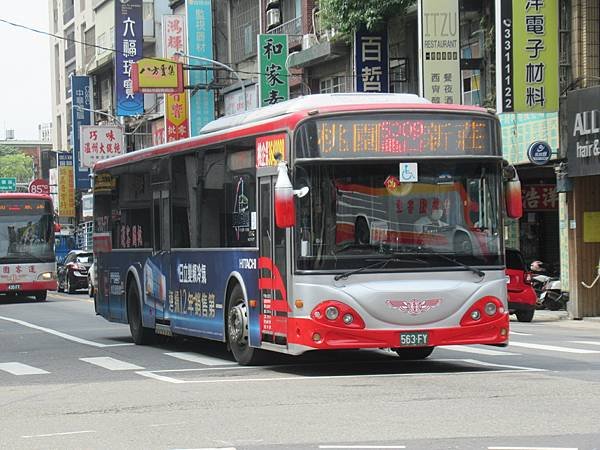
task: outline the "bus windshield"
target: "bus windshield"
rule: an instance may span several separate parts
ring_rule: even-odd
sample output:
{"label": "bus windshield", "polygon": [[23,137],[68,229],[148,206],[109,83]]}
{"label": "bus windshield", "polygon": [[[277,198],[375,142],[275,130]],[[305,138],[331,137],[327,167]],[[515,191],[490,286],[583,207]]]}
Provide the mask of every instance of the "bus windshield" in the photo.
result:
{"label": "bus windshield", "polygon": [[502,264],[501,244],[499,234],[500,167],[498,162],[429,159],[416,162],[418,173],[416,182],[400,182],[399,161],[383,160],[358,164],[322,161],[306,163],[298,162],[294,170],[294,185],[296,189],[306,186],[310,189],[308,195],[297,199],[297,225],[295,229],[296,266],[297,270],[350,270],[363,267],[379,259],[390,258],[390,262],[382,265],[375,264],[376,270],[426,270],[430,267],[446,267],[461,264],[485,266]]}
{"label": "bus windshield", "polygon": [[22,200],[13,199],[3,200],[0,206],[0,263],[35,262],[54,262],[54,235],[52,215],[49,211],[50,207],[42,200]]}

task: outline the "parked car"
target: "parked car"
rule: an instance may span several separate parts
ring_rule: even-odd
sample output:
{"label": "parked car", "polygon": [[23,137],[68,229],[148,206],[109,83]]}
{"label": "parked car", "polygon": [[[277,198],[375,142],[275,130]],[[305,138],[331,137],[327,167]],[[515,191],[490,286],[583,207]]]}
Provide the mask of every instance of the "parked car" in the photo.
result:
{"label": "parked car", "polygon": [[93,253],[85,250],[72,250],[66,256],[62,264],[59,264],[57,272],[58,280],[58,292],[65,291],[69,293],[73,293],[77,290],[88,288],[88,271],[93,261]]}
{"label": "parked car", "polygon": [[88,293],[89,297],[94,297],[96,290],[96,282],[97,278],[96,273],[96,267],[95,262],[93,262],[88,271]]}
{"label": "parked car", "polygon": [[506,268],[508,295],[508,300],[509,312],[516,315],[518,322],[531,322],[534,316],[537,299],[537,295],[531,284],[531,275],[519,250],[510,248],[507,248],[505,252],[506,256]]}

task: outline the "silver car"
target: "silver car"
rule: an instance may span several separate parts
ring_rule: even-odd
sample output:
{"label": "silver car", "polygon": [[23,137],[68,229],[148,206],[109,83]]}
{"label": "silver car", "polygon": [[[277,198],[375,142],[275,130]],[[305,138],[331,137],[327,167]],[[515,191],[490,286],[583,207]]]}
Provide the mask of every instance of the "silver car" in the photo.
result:
{"label": "silver car", "polygon": [[89,297],[93,297],[95,296],[97,283],[96,268],[95,261],[90,267],[88,271],[88,293]]}

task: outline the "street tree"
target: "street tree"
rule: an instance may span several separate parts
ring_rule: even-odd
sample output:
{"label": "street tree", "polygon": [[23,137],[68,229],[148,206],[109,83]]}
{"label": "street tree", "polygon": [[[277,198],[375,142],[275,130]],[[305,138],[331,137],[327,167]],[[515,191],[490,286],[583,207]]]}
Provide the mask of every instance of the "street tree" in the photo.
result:
{"label": "street tree", "polygon": [[33,162],[31,157],[20,152],[16,148],[9,146],[0,146],[0,177],[9,177],[16,178],[18,182],[22,183],[31,181],[34,175]]}

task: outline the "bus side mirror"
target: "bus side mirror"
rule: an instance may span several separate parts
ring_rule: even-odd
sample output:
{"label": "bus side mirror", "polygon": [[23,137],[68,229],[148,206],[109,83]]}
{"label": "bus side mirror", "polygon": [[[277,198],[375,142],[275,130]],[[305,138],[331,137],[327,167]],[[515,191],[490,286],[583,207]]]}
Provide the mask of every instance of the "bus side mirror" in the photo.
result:
{"label": "bus side mirror", "polygon": [[293,187],[289,177],[286,163],[283,161],[278,162],[278,174],[275,186],[274,196],[275,208],[275,222],[277,227],[282,228],[288,228],[294,226],[296,218]]}
{"label": "bus side mirror", "polygon": [[521,184],[519,178],[505,182],[505,187],[506,209],[508,217],[515,219],[521,218],[523,214],[523,209],[521,193]]}

